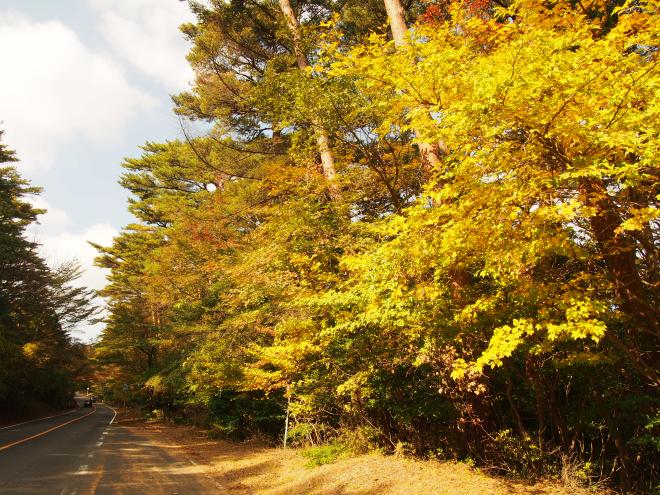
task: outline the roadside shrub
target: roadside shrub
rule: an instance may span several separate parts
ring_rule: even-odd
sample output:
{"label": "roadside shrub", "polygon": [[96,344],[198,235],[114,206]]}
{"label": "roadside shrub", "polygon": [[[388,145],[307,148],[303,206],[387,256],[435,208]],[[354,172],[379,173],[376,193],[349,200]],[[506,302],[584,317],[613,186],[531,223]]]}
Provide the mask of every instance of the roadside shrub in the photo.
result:
{"label": "roadside shrub", "polygon": [[660,479],[660,412],[656,412],[655,414],[647,416],[645,424],[639,430],[634,438],[628,443],[631,451],[631,458],[634,463],[636,473],[639,480],[647,480],[645,484],[639,483],[641,490],[647,490],[655,495],[660,495],[660,483],[656,480]]}
{"label": "roadside shrub", "polygon": [[590,486],[593,476],[593,464],[588,461],[584,462],[575,455],[564,455],[561,456],[561,469],[560,478],[563,485],[569,488],[582,488]]}
{"label": "roadside shrub", "polygon": [[496,433],[490,446],[491,450],[488,456],[491,463],[489,469],[501,472],[501,473],[516,477],[531,478],[542,474],[544,467],[543,459],[540,449],[531,438],[516,435],[509,429],[504,429]]}
{"label": "roadside shrub", "polygon": [[267,397],[262,392],[248,392],[222,391],[209,401],[211,424],[211,434],[218,438],[223,438],[241,441],[251,437],[264,437],[274,439],[281,435],[284,425],[284,411],[282,407],[277,401]]}
{"label": "roadside shrub", "polygon": [[330,437],[333,437],[336,433],[334,429],[325,424],[321,423],[299,422],[290,427],[288,434],[288,444],[295,447],[302,447],[319,445],[327,443]]}
{"label": "roadside shrub", "polygon": [[154,409],[150,411],[148,411],[145,415],[145,420],[150,421],[159,422],[164,421],[166,417],[165,412],[163,409]]}
{"label": "roadside shrub", "polygon": [[383,434],[380,430],[370,425],[362,425],[349,430],[345,430],[341,432],[338,438],[341,443],[352,453],[357,454],[364,454],[379,449],[379,448]]}
{"label": "roadside shrub", "polygon": [[350,452],[345,445],[337,441],[334,441],[329,444],[311,447],[301,453],[302,456],[308,459],[307,466],[310,467],[320,466],[325,464],[329,464],[335,461],[339,458],[348,454]]}
{"label": "roadside shrub", "polygon": [[233,439],[239,436],[239,421],[237,417],[232,420],[231,419],[220,423],[216,422],[212,423],[209,428],[208,433],[209,438],[216,439]]}

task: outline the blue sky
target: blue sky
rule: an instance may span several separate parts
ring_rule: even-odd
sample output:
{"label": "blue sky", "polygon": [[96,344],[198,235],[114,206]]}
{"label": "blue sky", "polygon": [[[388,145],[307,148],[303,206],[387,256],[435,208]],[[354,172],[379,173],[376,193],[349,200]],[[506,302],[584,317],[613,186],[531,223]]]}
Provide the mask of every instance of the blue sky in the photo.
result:
{"label": "blue sky", "polygon": [[[180,137],[179,123],[173,112],[170,96],[187,88],[192,75],[185,58],[188,47],[177,27],[194,19],[186,3],[174,0],[3,0],[0,4],[0,128],[5,130],[4,143],[17,151],[21,174],[45,190],[35,201],[36,205],[49,209],[29,235],[42,244],[42,252],[51,265],[76,257],[86,270],[81,283],[97,290],[104,285],[105,273],[92,265],[95,252],[86,244],[89,240],[107,245],[120,228],[133,220],[126,210],[126,193],[118,184],[122,158],[140,155],[139,146],[148,140],[159,141]],[[76,331],[77,337],[87,340],[95,338],[102,327],[83,326]]]}

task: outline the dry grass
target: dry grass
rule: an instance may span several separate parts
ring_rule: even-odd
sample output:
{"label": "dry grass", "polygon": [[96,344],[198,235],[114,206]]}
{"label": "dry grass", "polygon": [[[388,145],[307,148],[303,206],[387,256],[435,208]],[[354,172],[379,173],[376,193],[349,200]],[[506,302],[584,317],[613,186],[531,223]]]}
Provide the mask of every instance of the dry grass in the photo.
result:
{"label": "dry grass", "polygon": [[546,482],[529,485],[491,477],[460,463],[444,463],[373,454],[341,459],[332,464],[311,468],[306,466],[307,462],[295,449],[285,451],[253,443],[240,444],[209,439],[204,431],[190,427],[161,424],[149,424],[133,423],[131,427],[138,433],[149,437],[172,455],[184,457],[194,462],[206,476],[212,479],[222,492],[231,495],[441,495],[490,495],[513,494],[536,495],[585,495],[594,491],[565,487],[553,482]]}

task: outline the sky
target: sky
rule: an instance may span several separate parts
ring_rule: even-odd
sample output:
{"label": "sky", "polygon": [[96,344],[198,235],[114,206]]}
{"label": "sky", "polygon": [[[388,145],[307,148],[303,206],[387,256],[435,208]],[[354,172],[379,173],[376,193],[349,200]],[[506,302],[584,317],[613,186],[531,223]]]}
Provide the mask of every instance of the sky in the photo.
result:
{"label": "sky", "polygon": [[[188,89],[193,74],[185,59],[189,47],[178,28],[180,24],[194,20],[186,2],[173,0],[0,0],[0,128],[5,130],[2,142],[18,153],[20,174],[44,191],[32,202],[48,211],[30,231],[29,236],[41,244],[41,252],[51,266],[76,258],[85,270],[78,284],[100,290],[105,284],[105,271],[92,265],[96,253],[87,241],[108,245],[123,226],[134,221],[126,209],[127,193],[118,184],[123,158],[139,156],[144,143],[181,137],[179,122],[172,110],[171,95]],[[103,327],[82,325],[74,330],[74,337],[88,342],[96,339]]]}

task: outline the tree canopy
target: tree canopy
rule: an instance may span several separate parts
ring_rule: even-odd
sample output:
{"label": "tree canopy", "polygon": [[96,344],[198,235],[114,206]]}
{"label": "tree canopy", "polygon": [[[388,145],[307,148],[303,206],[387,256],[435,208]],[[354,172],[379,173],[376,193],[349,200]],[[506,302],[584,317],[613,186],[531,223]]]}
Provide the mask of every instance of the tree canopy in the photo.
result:
{"label": "tree canopy", "polygon": [[67,262],[54,269],[50,268],[38,253],[38,244],[29,240],[26,230],[44,210],[36,209],[29,199],[40,192],[40,188],[32,186],[20,176],[17,170],[10,163],[18,161],[14,153],[0,142],[0,234],[0,412],[3,414],[27,414],[35,401],[54,407],[70,406],[77,379],[83,379],[89,372],[85,346],[71,337],[70,331],[77,323],[94,320],[99,311],[93,303],[94,292],[71,284],[80,276],[81,269],[75,261]]}
{"label": "tree canopy", "polygon": [[[145,144],[142,156],[125,160],[121,184],[133,194],[128,208],[138,219],[101,251],[97,263],[113,272],[104,292],[111,309],[97,352],[99,360],[119,366],[115,380],[107,385],[119,397],[125,382],[133,399],[178,415],[204,414],[223,434],[241,436],[260,431],[279,435],[285,408],[293,417],[295,439],[330,439],[352,429],[379,446],[403,445],[417,453],[470,459],[513,474],[546,474],[561,467],[562,459],[578,459],[585,479],[610,479],[626,489],[645,489],[657,483],[658,393],[658,204],[659,98],[657,2],[425,1],[267,1],[190,3],[199,21],[181,27],[192,46],[188,59],[196,74],[191,90],[173,97],[185,133],[181,140]],[[190,121],[203,121],[209,131],[194,135]]]}

